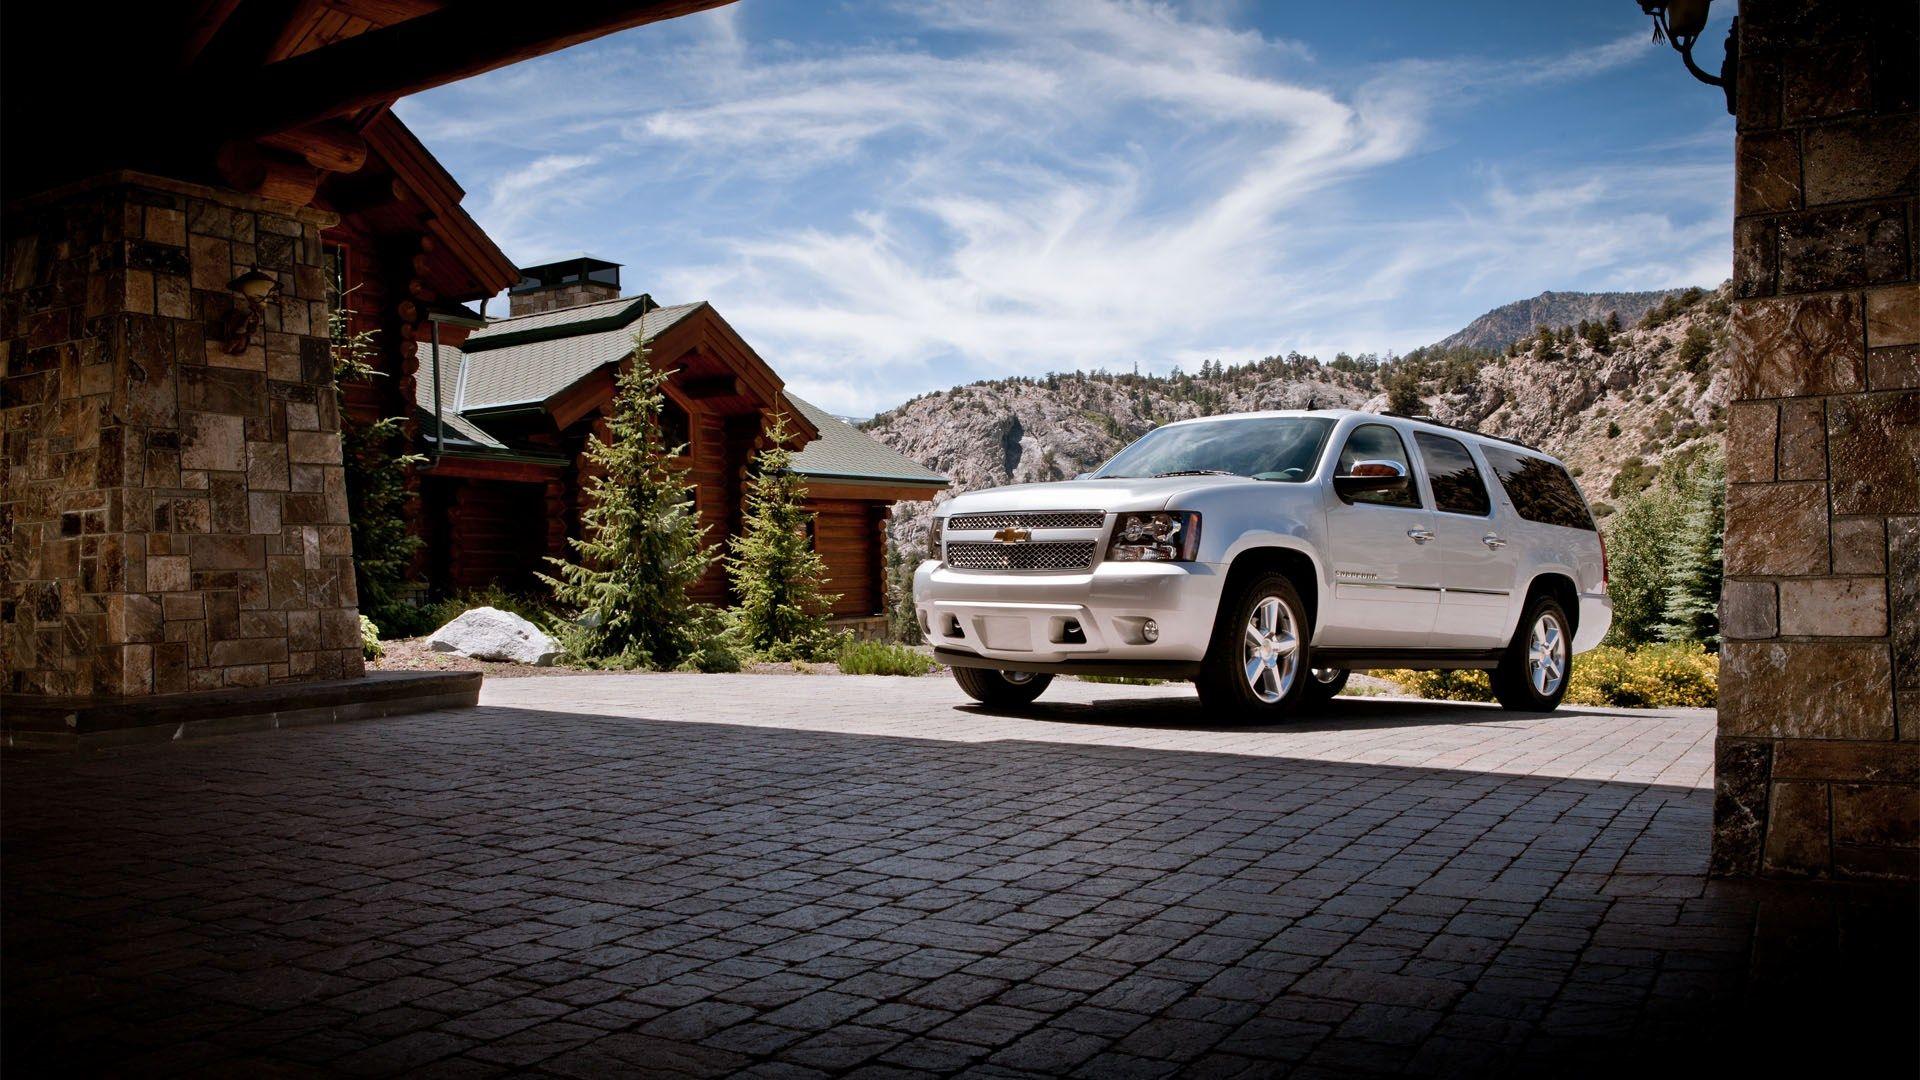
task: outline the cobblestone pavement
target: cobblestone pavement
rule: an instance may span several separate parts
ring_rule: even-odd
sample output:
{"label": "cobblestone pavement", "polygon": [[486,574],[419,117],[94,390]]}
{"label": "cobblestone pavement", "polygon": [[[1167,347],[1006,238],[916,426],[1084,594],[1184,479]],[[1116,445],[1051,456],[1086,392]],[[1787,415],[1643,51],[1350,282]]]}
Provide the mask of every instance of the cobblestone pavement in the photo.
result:
{"label": "cobblestone pavement", "polygon": [[1270,1076],[1557,1071],[1697,1040],[1739,995],[1753,955],[1754,894],[1705,880],[1713,714],[1573,710],[1547,717],[1408,701],[1342,700],[1286,729],[1214,725],[1184,689],[1063,683],[1019,717],[978,712],[944,679],[654,675],[497,682],[476,710],[223,738],[91,758],[11,756],[4,761],[5,1049],[8,1069],[101,1067],[131,1073],[684,1075]]}

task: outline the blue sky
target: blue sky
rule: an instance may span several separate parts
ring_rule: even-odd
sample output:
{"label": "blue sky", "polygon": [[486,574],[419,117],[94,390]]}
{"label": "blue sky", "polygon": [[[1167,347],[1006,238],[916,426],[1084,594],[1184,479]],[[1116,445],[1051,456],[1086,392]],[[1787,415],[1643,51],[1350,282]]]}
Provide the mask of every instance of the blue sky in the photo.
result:
{"label": "blue sky", "polygon": [[[1717,90],[1693,82],[1630,0],[1564,0],[1557,4],[1050,0],[850,3],[745,0],[719,10],[630,31],[401,101],[397,110],[468,189],[467,208],[522,265],[582,252],[625,263],[624,285],[667,303],[708,298],[800,394],[836,412],[866,416],[918,393],[980,378],[1094,368],[1158,370],[1283,353],[1401,352],[1444,336],[1487,308],[1549,289],[1604,290],[1717,284],[1729,274],[1732,124]],[[1717,12],[1699,53],[1715,69],[1727,13]]]}

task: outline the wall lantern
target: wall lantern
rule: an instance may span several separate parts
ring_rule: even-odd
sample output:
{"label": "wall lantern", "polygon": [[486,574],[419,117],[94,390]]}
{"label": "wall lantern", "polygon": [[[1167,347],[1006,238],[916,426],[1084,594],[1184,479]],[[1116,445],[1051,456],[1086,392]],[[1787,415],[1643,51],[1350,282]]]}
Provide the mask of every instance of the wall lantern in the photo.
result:
{"label": "wall lantern", "polygon": [[1641,9],[1654,20],[1653,41],[1669,40],[1688,70],[1698,81],[1723,88],[1728,114],[1735,113],[1738,17],[1732,21],[1726,41],[1721,72],[1717,77],[1700,68],[1692,56],[1692,49],[1706,26],[1711,0],[1638,0]]}
{"label": "wall lantern", "polygon": [[275,277],[255,269],[239,276],[229,282],[228,288],[240,301],[226,317],[222,329],[226,352],[231,355],[243,354],[250,345],[253,334],[261,325],[265,304],[277,296],[281,285]]}

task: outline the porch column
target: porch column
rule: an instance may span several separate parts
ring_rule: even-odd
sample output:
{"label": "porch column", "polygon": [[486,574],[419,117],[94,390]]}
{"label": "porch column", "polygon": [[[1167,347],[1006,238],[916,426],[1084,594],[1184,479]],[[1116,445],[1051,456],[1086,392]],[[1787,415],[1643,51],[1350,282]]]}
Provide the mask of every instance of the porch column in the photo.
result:
{"label": "porch column", "polygon": [[[0,474],[0,642],[4,642],[4,689],[20,694],[134,695],[361,676],[350,534],[328,339],[320,234],[326,216],[257,198],[137,174],[117,174],[38,199],[8,214],[4,292],[4,367],[0,367],[0,431],[4,432],[4,472]],[[281,289],[244,351],[229,353],[220,327],[237,302],[227,283],[254,268],[275,276]]]}
{"label": "porch column", "polygon": [[1915,878],[1920,872],[1920,506],[1920,286],[1915,285],[1916,167],[1920,147],[1913,3],[1810,0],[1801,4],[1741,4],[1731,403],[1729,414],[1723,657],[1712,868],[1723,875]]}

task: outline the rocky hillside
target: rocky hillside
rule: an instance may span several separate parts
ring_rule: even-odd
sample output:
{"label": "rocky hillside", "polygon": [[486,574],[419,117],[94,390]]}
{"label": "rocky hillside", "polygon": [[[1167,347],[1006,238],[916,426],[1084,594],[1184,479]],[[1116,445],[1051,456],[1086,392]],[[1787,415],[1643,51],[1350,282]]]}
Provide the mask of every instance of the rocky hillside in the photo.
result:
{"label": "rocky hillside", "polygon": [[1648,311],[1684,290],[1587,293],[1545,291],[1535,297],[1507,304],[1485,313],[1454,334],[1435,344],[1434,348],[1443,350],[1460,348],[1500,350],[1517,340],[1534,334],[1537,328],[1576,325],[1583,320],[1600,322],[1613,313],[1627,326],[1638,322]]}
{"label": "rocky hillside", "polygon": [[[1639,488],[1664,458],[1717,435],[1723,424],[1726,292],[1674,294],[1589,294],[1656,298],[1637,322],[1621,317],[1621,330],[1607,331],[1607,309],[1590,318],[1584,336],[1578,325],[1486,350],[1435,346],[1389,361],[1342,355],[1327,363],[1295,354],[1240,366],[1205,365],[1200,372],[1157,376],[1085,372],[982,382],[924,396],[873,418],[865,428],[883,442],[954,479],[952,493],[1005,484],[1063,479],[1095,468],[1131,440],[1170,420],[1228,412],[1316,406],[1386,410],[1389,384],[1418,393],[1418,410],[1445,422],[1519,439],[1565,458],[1603,515],[1611,502]],[[900,504],[891,530],[896,543],[918,552],[932,504]]]}

